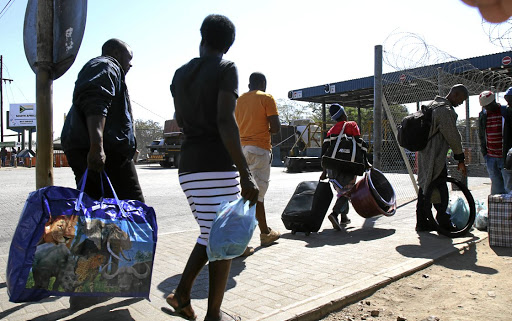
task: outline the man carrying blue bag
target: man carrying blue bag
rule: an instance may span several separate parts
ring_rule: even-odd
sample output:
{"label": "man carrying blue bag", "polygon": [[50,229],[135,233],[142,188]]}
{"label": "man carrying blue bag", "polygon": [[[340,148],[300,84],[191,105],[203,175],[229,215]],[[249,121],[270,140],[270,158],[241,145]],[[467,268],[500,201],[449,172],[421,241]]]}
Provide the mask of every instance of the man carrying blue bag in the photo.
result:
{"label": "man carrying blue bag", "polygon": [[[112,197],[107,184],[103,181],[103,188],[99,173],[105,170],[111,180],[115,190],[121,199],[137,200],[144,202],[143,194],[138,179],[133,159],[136,149],[136,143],[134,122],[130,100],[125,80],[125,76],[131,68],[132,50],[126,43],[117,39],[110,39],[103,44],[101,56],[94,58],[87,62],[78,75],[73,94],[73,104],[66,118],[61,134],[62,146],[69,164],[73,170],[77,185],[87,168],[95,172],[89,174],[85,192],[93,198],[98,199],[102,196]],[[108,194],[103,196],[103,190]]]}
{"label": "man carrying blue bag", "polygon": [[[131,266],[139,276],[150,276],[152,267],[146,263],[135,267],[127,263],[135,258],[121,256],[132,244],[128,241],[139,238],[144,242],[152,242],[156,245],[156,222],[153,209],[146,207],[133,160],[136,149],[135,129],[130,100],[124,77],[131,67],[133,52],[126,43],[118,39],[109,39],[102,47],[102,55],[87,62],[78,75],[73,95],[73,104],[66,118],[61,135],[63,149],[74,173],[78,188],[85,192],[83,203],[78,219],[72,221],[71,216],[78,214],[67,208],[68,215],[59,214],[57,218],[43,214],[43,220],[48,220],[46,229],[51,229],[53,224],[68,224],[75,229],[75,236],[81,236],[88,241],[80,242],[67,242],[66,247],[56,243],[65,261],[69,259],[79,260],[78,256],[87,257],[87,264],[94,266],[94,271],[102,274],[105,279],[110,278],[109,287],[113,285],[123,272],[127,272]],[[106,198],[100,207],[114,199],[115,193],[123,200],[129,200],[134,204],[114,205],[121,213],[109,219],[108,215],[100,214],[98,220],[94,221],[89,217],[84,221],[84,217],[95,211],[90,209],[98,207],[96,200]],[[87,297],[71,296],[70,301],[70,308],[74,310],[84,308],[98,302],[95,293]],[[36,191],[39,195],[30,195],[27,205],[33,196],[36,202],[44,200],[43,210],[55,212],[51,207],[53,201],[58,203],[64,201],[58,197],[47,197],[47,191]],[[104,236],[112,232],[116,232],[117,238],[109,240],[109,245],[117,247],[119,251],[111,255],[102,256],[106,245]],[[135,222],[141,235],[126,235],[126,220]],[[37,250],[36,261],[41,257],[41,249],[58,251],[49,245]],[[83,186],[79,186],[80,181],[89,168],[88,176]],[[88,276],[83,276],[76,284],[87,284]],[[127,289],[126,285],[119,284],[116,290]],[[111,183],[102,174],[103,170],[109,176]],[[151,262],[154,256],[154,248],[149,258]],[[134,211],[126,210],[119,209],[127,206]],[[74,262],[75,272],[80,262]],[[42,237],[34,234],[33,238],[38,240]],[[149,254],[141,251],[139,257]],[[149,225],[149,230],[144,230],[144,225]],[[72,193],[71,199],[79,196]],[[139,224],[138,219],[145,221]]]}

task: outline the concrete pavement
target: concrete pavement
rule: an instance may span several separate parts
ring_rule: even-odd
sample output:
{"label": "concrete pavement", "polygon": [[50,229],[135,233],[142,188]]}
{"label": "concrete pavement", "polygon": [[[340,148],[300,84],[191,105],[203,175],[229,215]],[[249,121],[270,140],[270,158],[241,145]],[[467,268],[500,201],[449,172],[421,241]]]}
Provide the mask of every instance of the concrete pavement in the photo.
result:
{"label": "concrete pavement", "polygon": [[[360,299],[379,288],[429,265],[434,261],[473,242],[487,238],[487,233],[474,230],[467,237],[451,239],[432,233],[415,233],[415,202],[399,208],[394,216],[364,219],[351,209],[349,216],[352,222],[345,231],[334,231],[326,219],[320,232],[306,236],[302,233],[292,234],[284,228],[279,217],[299,181],[318,179],[319,173],[286,174],[279,168],[273,168],[271,183],[266,201],[269,225],[283,233],[282,238],[271,247],[259,248],[259,237],[257,229],[250,244],[257,250],[253,256],[234,259],[223,304],[224,311],[242,316],[242,320],[316,320],[328,313]],[[154,207],[158,217],[159,232],[150,299],[115,298],[71,314],[67,297],[53,297],[34,303],[15,304],[8,302],[4,273],[0,273],[0,320],[182,320],[181,318],[163,313],[160,308],[166,306],[165,297],[175,288],[198,233],[178,184],[175,170],[162,170],[145,166],[138,169],[147,204]],[[3,191],[0,196],[0,222],[4,225],[0,242],[0,270],[5,271],[10,237],[27,195],[35,184],[11,183],[15,178],[32,177],[34,169],[0,169]],[[208,273],[206,267],[198,277],[192,292],[192,304],[201,321],[205,316],[207,304]],[[73,186],[74,182],[69,169],[55,169],[55,185]],[[474,198],[486,200],[490,186],[485,180],[476,186],[470,181]]]}

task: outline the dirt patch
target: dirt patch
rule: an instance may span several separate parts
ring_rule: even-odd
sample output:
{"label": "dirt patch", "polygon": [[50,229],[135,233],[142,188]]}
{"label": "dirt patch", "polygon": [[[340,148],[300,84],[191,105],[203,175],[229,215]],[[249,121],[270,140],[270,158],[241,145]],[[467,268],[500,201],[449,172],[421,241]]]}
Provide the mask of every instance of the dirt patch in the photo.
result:
{"label": "dirt patch", "polygon": [[449,255],[431,266],[412,275],[399,280],[379,290],[372,295],[359,302],[346,307],[325,317],[323,321],[341,320],[346,321],[364,320],[373,321],[432,321],[501,320],[512,321],[512,248],[490,247],[487,239],[472,245],[460,252]]}

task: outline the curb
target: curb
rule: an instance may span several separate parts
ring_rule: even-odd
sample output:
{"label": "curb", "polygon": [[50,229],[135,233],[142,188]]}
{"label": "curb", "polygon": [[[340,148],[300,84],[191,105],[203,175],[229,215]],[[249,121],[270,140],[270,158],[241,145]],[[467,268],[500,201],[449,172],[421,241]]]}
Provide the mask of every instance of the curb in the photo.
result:
{"label": "curb", "polygon": [[486,232],[481,235],[463,243],[454,244],[454,247],[448,250],[441,250],[438,257],[434,259],[422,259],[418,258],[413,261],[402,264],[387,274],[385,270],[374,276],[361,280],[349,283],[342,287],[339,287],[327,293],[320,294],[309,299],[281,309],[252,320],[253,321],[267,320],[272,321],[284,320],[289,321],[315,321],[327,316],[329,314],[361,300],[373,294],[378,290],[398,280],[411,275],[426,268],[443,259],[455,253],[467,249],[475,244],[488,239]]}

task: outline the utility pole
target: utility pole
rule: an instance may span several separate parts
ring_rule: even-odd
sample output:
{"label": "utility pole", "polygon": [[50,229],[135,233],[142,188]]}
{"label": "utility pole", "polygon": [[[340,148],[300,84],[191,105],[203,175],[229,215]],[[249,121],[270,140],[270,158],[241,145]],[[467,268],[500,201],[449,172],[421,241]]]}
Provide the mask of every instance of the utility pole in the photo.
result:
{"label": "utility pole", "polygon": [[10,79],[4,79],[3,76],[3,57],[4,56],[0,55],[0,141],[3,142],[4,140],[4,133],[3,129],[4,125],[3,116],[3,83],[8,81],[11,82],[14,80]]}

